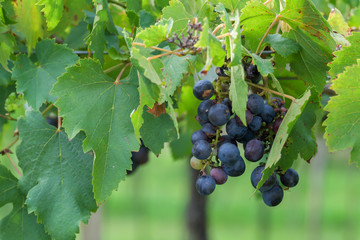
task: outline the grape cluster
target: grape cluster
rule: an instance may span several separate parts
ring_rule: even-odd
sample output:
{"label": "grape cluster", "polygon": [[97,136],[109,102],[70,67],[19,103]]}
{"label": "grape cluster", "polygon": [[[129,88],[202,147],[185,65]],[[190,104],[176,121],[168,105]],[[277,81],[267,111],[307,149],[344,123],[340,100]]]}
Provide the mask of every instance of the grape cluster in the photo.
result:
{"label": "grape cluster", "polygon": [[140,149],[136,152],[132,152],[132,158],[131,156],[132,164],[132,170],[127,170],[127,173],[128,175],[134,173],[138,166],[142,165],[148,162],[149,158],[149,150],[143,143],[141,139],[141,144]]}
{"label": "grape cluster", "polygon": [[[270,151],[274,139],[287,110],[284,106],[284,102],[279,98],[271,98],[270,103],[265,103],[262,97],[256,94],[252,94],[248,96],[246,115],[246,126],[241,120],[232,110],[232,104],[227,95],[223,93],[224,86],[230,82],[221,82],[223,77],[227,75],[225,70],[220,68],[217,71],[218,75],[216,92],[213,85],[209,80],[202,80],[196,83],[193,88],[193,93],[196,98],[203,101],[199,104],[196,118],[202,126],[201,130],[198,130],[193,133],[191,139],[193,145],[192,152],[193,156],[190,161],[191,166],[195,169],[200,171],[200,175],[196,182],[196,189],[200,195],[210,195],[215,189],[216,185],[224,184],[227,180],[228,176],[233,177],[241,176],[245,171],[246,167],[245,162],[241,155],[238,147],[238,143],[242,143],[244,150],[244,155],[247,160],[251,162],[259,162],[263,159],[257,168],[255,168],[251,176],[251,182],[255,189],[262,177],[264,168],[264,155]],[[296,185],[299,178],[295,170],[289,169],[284,173],[278,168],[265,183],[260,188],[264,202],[269,206],[276,206],[282,201],[283,195],[283,189],[280,185],[275,174],[279,174],[281,183],[286,187],[292,187]],[[226,134],[223,134],[221,127],[225,125]],[[208,174],[206,171],[207,165],[211,168]],[[210,98],[215,94],[215,100]]]}
{"label": "grape cluster", "polygon": [[201,32],[202,30],[202,25],[199,21],[199,23],[194,23],[189,20],[188,23],[188,28],[186,32],[186,37],[183,33],[180,37],[175,33],[173,37],[167,39],[169,40],[166,40],[170,43],[174,43],[175,44],[180,48],[184,50],[189,50],[185,53],[184,51],[180,53],[184,55],[189,54],[195,54],[200,50],[194,46],[198,42],[199,38],[199,37],[196,33],[197,31]]}

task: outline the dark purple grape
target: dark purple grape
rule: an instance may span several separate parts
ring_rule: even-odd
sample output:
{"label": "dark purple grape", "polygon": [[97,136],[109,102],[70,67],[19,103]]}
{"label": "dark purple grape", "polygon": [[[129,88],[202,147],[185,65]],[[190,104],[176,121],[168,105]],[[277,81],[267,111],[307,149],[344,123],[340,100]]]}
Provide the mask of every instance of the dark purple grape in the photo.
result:
{"label": "dark purple grape", "polygon": [[[251,175],[251,182],[254,188],[256,188],[261,179],[263,175],[262,171],[263,171],[265,167],[263,166],[257,166],[253,171]],[[270,190],[277,182],[276,175],[274,172],[265,182],[259,189],[262,192]]]}
{"label": "dark purple grape", "polygon": [[238,148],[236,145],[229,143],[224,143],[223,146],[222,144],[218,150],[218,157],[224,165],[225,164],[230,164],[230,165],[234,163],[240,158],[241,158],[239,149]]}
{"label": "dark purple grape", "polygon": [[211,146],[207,141],[203,140],[200,140],[194,143],[196,144],[193,145],[192,152],[193,156],[197,158],[198,159],[203,160],[208,158],[211,154],[212,150]]}
{"label": "dark purple grape", "polygon": [[245,67],[246,77],[246,78],[250,80],[254,83],[256,84],[260,82],[262,79],[262,77],[259,71],[258,70],[256,65],[251,64]]}
{"label": "dark purple grape", "polygon": [[139,151],[135,152],[132,152],[132,156],[131,158],[133,162],[139,164],[139,165],[144,164],[149,161],[149,149],[145,146],[142,144],[140,147]]}
{"label": "dark purple grape", "polygon": [[237,146],[237,144],[236,140],[232,139],[229,135],[222,135],[224,136],[220,136],[218,141],[217,148],[221,148],[219,147],[225,143],[229,143],[233,144]]}
{"label": "dark purple grape", "polygon": [[262,124],[262,118],[258,116],[254,116],[252,121],[249,123],[248,128],[253,131],[255,132],[259,130],[261,128]]}
{"label": "dark purple grape", "polygon": [[276,206],[281,203],[282,199],[283,199],[284,193],[283,189],[277,184],[275,184],[271,189],[262,193],[262,197],[265,204],[271,207]]}
{"label": "dark purple grape", "polygon": [[225,183],[227,181],[228,177],[224,170],[223,169],[219,167],[220,168],[212,168],[210,172],[210,177],[211,175],[214,179],[216,183],[216,184],[221,185]]}
{"label": "dark purple grape", "polygon": [[227,123],[226,128],[227,134],[233,139],[240,139],[244,137],[245,136],[247,132],[247,128],[244,126],[238,123],[237,122],[235,118],[233,118]]}
{"label": "dark purple grape", "polygon": [[203,140],[207,141],[208,139],[207,135],[201,130],[198,130],[196,131],[192,134],[191,139],[192,144],[196,144],[194,143],[197,142],[199,140]]}
{"label": "dark purple grape", "polygon": [[202,121],[207,122],[209,121],[208,116],[209,109],[215,104],[213,100],[205,100],[200,103],[197,110],[198,116]]}
{"label": "dark purple grape", "polygon": [[58,126],[58,117],[56,116],[52,117],[54,116],[47,116],[46,119],[48,124],[49,124],[57,128]]}
{"label": "dark purple grape", "polygon": [[197,121],[198,121],[201,126],[202,126],[207,123],[209,122],[205,121],[204,121],[200,119],[198,115],[195,116],[197,117],[195,117]]}
{"label": "dark purple grape", "polygon": [[214,88],[212,84],[209,80],[201,80],[195,84],[193,88],[193,93],[196,98],[200,100],[206,100],[211,98],[214,92]]}
{"label": "dark purple grape", "polygon": [[291,168],[284,173],[286,174],[280,175],[280,177],[281,183],[285,186],[289,187],[293,187],[297,185],[299,181],[299,176],[297,172],[293,169]]}
{"label": "dark purple grape", "polygon": [[129,175],[131,174],[134,173],[137,168],[139,164],[135,162],[132,162],[132,169],[130,170],[126,170],[128,176]]}
{"label": "dark purple grape", "polygon": [[283,118],[279,118],[277,119],[276,119],[273,125],[273,129],[275,133],[277,133],[281,124],[283,120]]}
{"label": "dark purple grape", "polygon": [[245,151],[245,158],[250,161],[252,162],[256,162],[260,160],[263,157],[264,153],[264,147],[263,143],[259,140],[255,139],[253,139],[246,144]]}
{"label": "dark purple grape", "polygon": [[272,106],[274,106],[276,108],[280,108],[284,106],[284,102],[281,98],[277,97],[271,97],[271,100],[270,101]]}
{"label": "dark purple grape", "polygon": [[217,128],[210,123],[205,123],[204,126],[203,124],[201,129],[208,137],[212,137],[216,135]]}
{"label": "dark purple grape", "polygon": [[270,123],[274,120],[275,116],[275,112],[273,108],[274,107],[270,107],[272,106],[266,104],[264,107],[264,109],[261,113],[261,117],[266,123]]}
{"label": "dark purple grape", "polygon": [[225,124],[229,121],[230,117],[230,112],[229,108],[225,105],[220,103],[213,105],[209,110],[208,116],[209,120],[213,125],[217,126],[221,126]]}
{"label": "dark purple grape", "polygon": [[233,115],[232,107],[232,103],[229,98],[225,98],[223,102],[221,103],[225,105],[229,108],[230,111],[230,114]]}
{"label": "dark purple grape", "polygon": [[204,175],[200,177],[199,177],[196,182],[196,189],[199,194],[205,196],[210,194],[214,191],[216,186],[216,182],[215,182],[214,178],[208,175]]}
{"label": "dark purple grape", "polygon": [[238,140],[236,141],[238,141],[244,145],[245,147],[247,144],[247,143],[255,138],[256,138],[256,134],[252,131],[249,129],[247,129],[247,131],[244,137]]}
{"label": "dark purple grape", "polygon": [[235,177],[242,175],[245,171],[246,166],[245,165],[244,161],[241,156],[234,162],[236,163],[230,164],[224,164],[222,165],[223,169],[228,176]]}
{"label": "dark purple grape", "polygon": [[255,115],[259,114],[263,111],[265,104],[264,105],[264,100],[259,95],[255,94],[252,94],[248,96],[247,108],[251,111],[251,113],[255,114]]}

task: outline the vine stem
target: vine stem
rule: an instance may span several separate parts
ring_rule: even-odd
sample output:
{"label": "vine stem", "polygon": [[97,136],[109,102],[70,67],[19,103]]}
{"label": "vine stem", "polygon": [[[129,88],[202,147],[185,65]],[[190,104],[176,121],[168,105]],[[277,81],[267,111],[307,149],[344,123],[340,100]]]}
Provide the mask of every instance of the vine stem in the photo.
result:
{"label": "vine stem", "polygon": [[147,61],[151,61],[151,60],[159,58],[165,56],[173,54],[172,52],[167,52],[162,54],[161,54],[150,57],[147,58]]}
{"label": "vine stem", "polygon": [[119,84],[120,83],[120,79],[127,67],[128,67],[132,64],[131,63],[127,63],[120,72],[115,81],[114,84]]}
{"label": "vine stem", "polygon": [[215,37],[218,39],[224,38],[231,35],[230,33],[227,33],[223,34]]}
{"label": "vine stem", "polygon": [[225,25],[223,22],[222,24],[220,24],[213,30],[212,34],[215,35],[217,31],[226,26]]}
{"label": "vine stem", "polygon": [[20,177],[22,176],[21,172],[19,170],[16,165],[13,161],[12,158],[11,158],[9,153],[7,152],[5,152],[5,153],[7,157],[8,158],[15,169]]}
{"label": "vine stem", "polygon": [[[181,49],[173,51],[165,49],[152,46],[153,47],[149,47],[149,48],[160,51],[174,54],[180,56],[180,55],[175,52],[177,52]],[[132,46],[139,46],[146,47],[146,45],[141,43],[134,42],[133,44],[132,42]]]}
{"label": "vine stem", "polygon": [[123,65],[123,63],[119,63],[121,64],[118,64],[106,69],[102,72],[107,73],[108,73],[114,70],[115,70]]}
{"label": "vine stem", "polygon": [[268,1],[264,2],[264,5],[266,5],[272,1],[273,0],[266,0]]}
{"label": "vine stem", "polygon": [[1,151],[0,152],[6,152],[6,150],[8,150],[19,140],[19,136],[17,136],[8,146]]}
{"label": "vine stem", "polygon": [[42,113],[42,117],[43,116],[54,107],[54,104],[50,104]]}
{"label": "vine stem", "polygon": [[271,24],[266,31],[259,44],[256,50],[256,53],[257,55],[259,51],[261,46],[263,43],[266,37],[269,33],[270,31],[273,27],[278,21],[279,18],[283,16],[279,15],[277,15]]}
{"label": "vine stem", "polygon": [[13,121],[17,121],[17,119],[13,118],[12,117],[0,114],[0,117]]}
{"label": "vine stem", "polygon": [[60,109],[58,109],[58,127],[57,132],[60,132],[60,129],[62,125],[62,120],[60,116]]}
{"label": "vine stem", "polygon": [[263,86],[256,84],[246,81],[245,81],[248,85],[259,88],[260,89],[270,92],[277,95],[282,96],[291,100],[294,101],[297,99],[293,97],[293,96],[285,94],[283,94],[279,92],[272,90]]}

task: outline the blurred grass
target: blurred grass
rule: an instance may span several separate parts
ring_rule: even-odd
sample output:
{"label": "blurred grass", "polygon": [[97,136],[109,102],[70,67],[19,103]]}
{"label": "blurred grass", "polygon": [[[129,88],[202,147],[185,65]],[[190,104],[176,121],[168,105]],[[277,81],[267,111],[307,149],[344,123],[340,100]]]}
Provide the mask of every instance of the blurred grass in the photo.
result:
{"label": "blurred grass", "polygon": [[[244,175],[237,178],[230,178],[226,184],[216,187],[215,191],[209,198],[208,205],[209,239],[213,240],[228,239],[266,239],[273,240],[321,239],[332,240],[347,239],[360,239],[360,208],[358,203],[360,199],[360,171],[354,166],[349,166],[345,161],[347,153],[333,154],[326,153],[321,160],[324,164],[321,168],[317,177],[317,170],[311,173],[312,164],[298,162],[296,168],[300,175],[300,181],[298,186],[286,192],[282,203],[274,208],[269,208],[263,203],[258,193],[250,200],[253,190],[250,181],[250,174],[257,164],[247,162],[247,170]],[[173,161],[169,149],[165,149],[159,157],[152,156],[147,164],[138,168],[136,172],[125,181],[119,185],[119,189],[104,203],[102,221],[102,239],[111,240],[167,240],[188,239],[185,218],[187,204],[189,197],[190,177],[188,173],[188,160]],[[319,185],[310,180],[318,177],[324,182]],[[313,217],[319,220],[314,221]]]}

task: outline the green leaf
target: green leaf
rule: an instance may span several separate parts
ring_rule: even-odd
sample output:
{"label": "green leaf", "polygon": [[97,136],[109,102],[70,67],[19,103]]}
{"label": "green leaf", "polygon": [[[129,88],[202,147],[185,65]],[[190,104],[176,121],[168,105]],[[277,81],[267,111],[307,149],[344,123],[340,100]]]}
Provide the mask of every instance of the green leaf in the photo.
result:
{"label": "green leaf", "polygon": [[239,116],[242,122],[246,123],[246,119],[245,115],[248,91],[248,87],[245,81],[244,75],[244,71],[243,66],[241,62],[241,37],[240,27],[237,23],[231,35],[230,40],[231,59],[235,59],[237,58],[239,62],[235,62],[235,65],[230,67],[231,76],[230,93],[229,93],[232,104],[233,111]]}
{"label": "green leaf", "polygon": [[316,40],[321,43],[321,47],[329,53],[336,47],[335,43],[330,34],[330,26],[315,7],[311,0],[286,0],[286,6],[280,14],[281,15],[280,20],[282,20],[291,26],[292,29],[300,28],[311,36],[314,41]]}
{"label": "green leaf", "polygon": [[221,3],[228,9],[233,13],[237,10],[238,10],[242,9],[245,5],[245,2],[247,1],[239,0],[211,0],[212,3],[217,4]]}
{"label": "green leaf", "polygon": [[[210,56],[210,60],[207,62],[211,63],[216,66],[221,67],[224,63],[226,52],[222,47],[222,45],[220,41],[213,35],[209,28],[209,24],[207,19],[205,19],[205,22],[203,26],[203,30],[200,35],[199,41],[195,45],[196,47],[200,47],[204,49],[208,48],[207,49],[210,54],[208,53],[208,59]],[[207,64],[208,67],[211,67],[211,65]]]}
{"label": "green leaf", "polygon": [[54,29],[58,24],[59,23],[62,16],[63,8],[63,1],[61,0],[41,0],[36,4],[39,5],[44,5],[44,8],[41,10],[43,11],[47,21],[48,31],[50,31]]}
{"label": "green leaf", "polygon": [[326,130],[324,136],[330,151],[336,151],[351,148],[351,158],[350,163],[356,163],[358,166],[360,162],[360,137],[359,133],[360,129],[360,83],[359,79],[360,73],[360,60],[358,59],[356,64],[345,68],[345,70],[342,74],[338,75],[336,80],[333,83],[331,88],[337,93],[337,96],[331,97],[325,109],[325,110],[329,112],[328,117],[324,123]]}
{"label": "green leaf", "polygon": [[189,14],[184,7],[184,6],[180,1],[176,0],[171,0],[169,3],[170,5],[164,8],[163,8],[162,12],[163,12],[162,18],[167,19],[173,19],[174,22],[171,31],[173,33],[178,33],[178,34],[187,30],[187,25],[189,20],[192,20],[192,15]]}
{"label": "green leaf", "polygon": [[279,34],[270,34],[265,38],[265,42],[270,44],[273,49],[282,56],[286,58],[295,53],[299,51],[300,48],[298,44],[294,40],[287,38],[286,38]]}
{"label": "green leaf", "polygon": [[137,12],[141,10],[142,8],[142,0],[126,0],[126,5],[127,9],[131,10],[135,12]]}
{"label": "green leaf", "polygon": [[179,57],[175,55],[171,55],[173,56],[168,57],[163,60],[164,65],[163,72],[163,77],[164,75],[166,85],[165,88],[166,93],[170,96],[174,94],[175,90],[181,85],[181,81],[186,73],[188,72],[189,61],[188,57]]}
{"label": "green leaf", "polygon": [[311,91],[307,90],[304,94],[302,98],[294,100],[291,105],[280,126],[273,143],[269,154],[263,174],[262,180],[257,184],[257,190],[268,178],[271,175],[278,165],[278,163],[281,158],[281,154],[284,146],[292,130],[300,116],[307,104],[311,95]]}
{"label": "green leaf", "polygon": [[144,111],[143,115],[144,123],[140,129],[140,133],[145,146],[146,146],[156,155],[160,154],[161,150],[164,146],[164,142],[168,142],[176,136],[176,130],[170,116],[166,114],[161,114],[158,118],[148,112]]}
{"label": "green leaf", "polygon": [[118,185],[120,180],[124,180],[127,170],[131,170],[131,151],[139,150],[139,144],[136,139],[130,116],[131,112],[139,105],[139,98],[137,88],[137,79],[133,79],[131,74],[128,79],[121,80],[119,84],[116,84],[113,79],[104,74],[99,63],[91,59],[84,59],[79,61],[79,65],[68,68],[66,73],[59,78],[52,91],[52,93],[60,98],[55,105],[61,109],[60,115],[64,117],[63,125],[71,139],[82,129],[86,132],[87,137],[84,141],[83,147],[85,152],[93,149],[96,157],[94,162],[93,181],[95,198],[98,203],[106,199]]}
{"label": "green leaf", "polygon": [[290,64],[292,69],[303,81],[311,86],[314,86],[318,93],[322,92],[326,82],[327,73],[328,69],[327,64],[332,60],[332,54],[324,51],[304,33],[301,29],[297,28],[297,29],[291,31],[289,35],[290,38],[295,40],[299,45],[300,49],[297,53],[293,55],[292,60]]}
{"label": "green leaf", "polygon": [[0,33],[0,53],[1,51],[0,58],[0,63],[1,65],[5,70],[10,71],[8,67],[8,61],[10,57],[11,54],[13,53],[15,44],[15,39],[11,34],[7,33]]}
{"label": "green leaf", "polygon": [[345,36],[350,36],[351,34],[351,29],[347,23],[339,10],[335,8],[336,9],[332,9],[329,15],[328,22],[332,28],[334,30],[338,33],[339,33]]}
{"label": "green leaf", "polygon": [[27,239],[46,240],[50,240],[50,237],[45,233],[44,226],[38,223],[35,214],[28,214],[28,209],[24,204],[25,198],[17,187],[18,179],[13,176],[8,169],[7,169],[2,165],[0,165],[0,207],[1,207],[8,203],[12,203],[13,207],[12,211],[8,215],[3,217],[0,221],[0,239],[7,240],[22,240]]}
{"label": "green leaf", "polygon": [[49,93],[57,78],[65,72],[65,68],[76,63],[78,56],[74,54],[71,50],[62,45],[55,44],[55,40],[43,40],[36,45],[36,57],[38,61],[37,65],[24,55],[19,55],[15,62],[15,66],[13,72],[13,77],[17,82],[17,92],[22,92],[31,107],[38,109],[46,100],[55,103],[56,97],[50,95]]}
{"label": "green leaf", "polygon": [[360,57],[360,33],[354,32],[353,35],[348,38],[348,39],[351,44],[351,46],[347,47],[343,47],[343,49],[339,51],[334,52],[335,57],[334,61],[329,64],[330,68],[329,73],[332,78],[336,78],[338,74],[339,74],[345,71],[345,66],[350,66],[357,63],[357,59],[359,59]]}
{"label": "green leaf", "polygon": [[242,34],[246,36],[246,42],[251,50],[255,52],[259,44],[261,39],[271,23],[273,22],[277,14],[267,7],[262,3],[258,2],[253,2],[249,1],[246,6],[242,10],[241,18],[240,19],[243,26],[243,30]]}
{"label": "green leaf", "polygon": [[37,0],[28,0],[24,1],[18,1],[15,8],[15,12],[17,17],[16,20],[17,20],[16,29],[25,37],[27,44],[29,54],[35,46],[39,38],[43,38],[44,32],[42,24],[43,20],[41,10],[40,12],[40,7],[35,4],[39,1]]}
{"label": "green leaf", "polygon": [[266,76],[273,73],[274,71],[271,59],[264,59],[259,56],[256,54],[252,54],[254,62],[262,76]]}
{"label": "green leaf", "polygon": [[28,192],[26,203],[30,213],[33,212],[37,215],[39,222],[43,223],[48,233],[55,239],[75,239],[75,235],[79,230],[79,225],[80,221],[87,222],[91,212],[95,212],[97,208],[93,195],[91,182],[92,178],[91,172],[93,163],[93,157],[90,153],[84,154],[82,148],[82,142],[84,138],[84,134],[79,134],[70,141],[68,137],[63,131],[59,131],[54,127],[48,124],[39,112],[27,112],[25,118],[20,118],[18,126],[20,137],[22,141],[20,145],[17,149],[17,156],[19,160],[19,164],[23,171],[23,176],[20,181],[20,187],[23,192]]}
{"label": "green leaf", "polygon": [[139,32],[136,36],[138,38],[144,41],[144,44],[148,47],[155,46],[164,41],[167,39],[169,28],[170,30],[172,25],[172,21],[170,18],[170,21],[164,22],[163,23],[165,24],[161,24],[153,25]]}
{"label": "green leaf", "polygon": [[353,14],[350,18],[348,22],[348,24],[352,27],[359,27],[360,25],[360,8],[356,8],[353,12]]}
{"label": "green leaf", "polygon": [[0,65],[0,86],[6,86],[10,83],[11,79],[11,73],[7,71]]}

